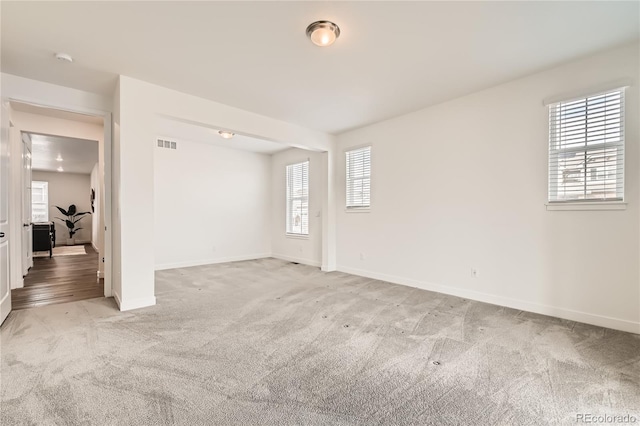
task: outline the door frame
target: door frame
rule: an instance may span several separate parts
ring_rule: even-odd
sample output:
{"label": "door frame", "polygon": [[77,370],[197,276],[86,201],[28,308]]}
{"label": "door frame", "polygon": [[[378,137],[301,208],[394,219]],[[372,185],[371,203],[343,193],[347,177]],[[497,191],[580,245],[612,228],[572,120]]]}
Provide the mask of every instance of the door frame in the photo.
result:
{"label": "door frame", "polygon": [[[91,108],[79,107],[75,105],[69,105],[60,100],[56,100],[54,103],[48,102],[44,102],[28,97],[12,96],[5,99],[6,102],[16,102],[39,107],[98,117],[103,118],[103,156],[104,162],[103,171],[104,175],[102,192],[104,195],[103,203],[104,227],[104,248],[103,259],[98,260],[104,262],[104,297],[113,297],[113,280],[112,267],[113,263],[112,236],[112,145],[112,113],[108,111],[99,110]],[[12,268],[16,268],[21,260],[11,257],[10,264]],[[22,206],[12,206],[13,210]],[[21,217],[21,212],[19,212],[17,217]]]}
{"label": "door frame", "polygon": [[[21,131],[20,134],[21,146],[22,168],[21,173],[22,175],[20,193],[21,191],[21,216],[20,214],[21,236],[20,243],[22,262],[22,274],[23,278],[27,275],[29,270],[33,267],[33,259],[32,240],[31,209],[26,207],[31,204],[31,183],[27,183],[27,178],[32,180],[31,168],[32,160],[32,142],[29,134]],[[28,165],[26,162],[28,157]]]}
{"label": "door frame", "polygon": [[[13,245],[11,244],[13,239],[13,231],[11,227],[11,184],[12,180],[10,172],[11,156],[11,123],[8,116],[9,112],[8,104],[2,103],[0,106],[1,111],[0,116],[0,185],[6,189],[5,194],[0,187],[0,202],[2,202],[2,206],[0,206],[0,232],[2,232],[0,239],[0,258],[3,254],[2,251],[6,250],[5,254],[7,257],[5,266],[5,260],[0,260],[0,280],[6,279],[6,294],[0,285],[0,325],[5,321],[12,309],[11,298],[11,266]],[[1,212],[2,208],[6,208],[6,212]]]}

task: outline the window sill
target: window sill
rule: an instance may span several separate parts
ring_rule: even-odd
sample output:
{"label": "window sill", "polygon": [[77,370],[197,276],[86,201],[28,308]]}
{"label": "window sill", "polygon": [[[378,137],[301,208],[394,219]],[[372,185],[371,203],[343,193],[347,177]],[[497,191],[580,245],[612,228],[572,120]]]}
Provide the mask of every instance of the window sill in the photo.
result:
{"label": "window sill", "polygon": [[371,209],[370,207],[364,207],[362,208],[345,208],[345,212],[350,213],[370,213]]}
{"label": "window sill", "polygon": [[284,235],[288,238],[297,239],[307,240],[309,239],[309,235],[307,234],[291,234],[287,233]]}
{"label": "window sill", "polygon": [[577,202],[555,203],[546,203],[546,211],[601,211],[622,210],[626,210],[627,206],[626,202],[615,201],[613,202]]}

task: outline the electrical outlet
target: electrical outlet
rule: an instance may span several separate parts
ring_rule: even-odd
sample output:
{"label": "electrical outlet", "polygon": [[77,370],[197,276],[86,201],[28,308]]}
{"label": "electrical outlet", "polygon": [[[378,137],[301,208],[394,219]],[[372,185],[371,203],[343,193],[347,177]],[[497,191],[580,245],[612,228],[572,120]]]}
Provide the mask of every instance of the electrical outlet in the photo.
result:
{"label": "electrical outlet", "polygon": [[479,270],[475,268],[472,267],[471,270],[471,274],[472,278],[478,278],[479,276]]}

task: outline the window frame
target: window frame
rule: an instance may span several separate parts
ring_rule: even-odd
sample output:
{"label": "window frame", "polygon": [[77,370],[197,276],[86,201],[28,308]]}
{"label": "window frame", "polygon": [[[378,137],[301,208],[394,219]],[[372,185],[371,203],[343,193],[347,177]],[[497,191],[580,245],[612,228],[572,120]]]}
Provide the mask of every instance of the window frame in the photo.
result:
{"label": "window frame", "polygon": [[[372,189],[372,174],[373,152],[373,143],[351,146],[344,149],[344,158],[345,164],[344,168],[345,172],[345,211],[351,213],[366,213],[370,212],[373,204]],[[349,154],[352,152],[369,148],[369,173],[368,177],[369,181],[369,194],[368,192],[369,203],[367,206],[361,205],[349,205],[349,184],[350,180],[349,173]],[[360,180],[365,179],[364,177],[359,177]]]}
{"label": "window frame", "polygon": [[[625,177],[626,173],[625,164],[626,137],[625,133],[626,125],[626,99],[625,86],[616,86],[603,90],[595,90],[583,92],[579,95],[569,96],[555,99],[551,102],[544,103],[548,108],[548,124],[547,157],[548,161],[547,176],[547,210],[622,210],[626,208],[625,197]],[[561,140],[555,133],[553,118],[554,110],[561,104],[569,104],[575,102],[584,101],[587,107],[590,99],[608,95],[620,92],[620,142],[595,141],[590,147],[588,137],[589,128],[585,125],[584,134],[584,145],[553,149],[553,144]],[[589,152],[601,152],[606,149],[616,149],[615,159],[616,167],[621,169],[620,176],[616,177],[615,185],[616,197],[602,198],[586,198],[588,185],[590,171],[587,159]],[[584,190],[582,194],[585,198],[579,198],[557,199],[557,194],[561,187],[557,175],[553,180],[551,175],[559,169],[561,153],[577,152],[584,153],[585,163],[580,169],[584,182]],[[588,108],[584,114],[585,120],[589,118]]]}
{"label": "window frame", "polygon": [[[311,223],[310,216],[310,195],[309,191],[310,163],[310,159],[303,160],[288,164],[285,167],[285,234],[287,237],[296,238],[307,239],[310,234]],[[306,183],[306,195],[298,196],[290,196],[290,188],[289,169],[298,166],[302,166],[304,171],[304,166],[306,163],[306,182],[303,176],[302,180],[303,184],[303,194],[304,192],[304,184]],[[300,226],[302,232],[293,232],[290,226],[291,212],[293,208],[293,203],[297,201],[303,203],[306,199],[307,228],[305,234],[303,225]]]}
{"label": "window frame", "polygon": [[[34,223],[40,223],[49,222],[49,196],[48,187],[49,181],[41,181],[33,180],[31,184],[32,188],[31,193],[32,194],[31,199],[31,221]],[[44,191],[45,195],[45,201],[36,203],[34,203],[33,196],[33,189],[37,186],[39,186],[35,184],[45,184],[42,187]],[[35,210],[34,208],[34,204],[40,205],[44,205],[44,209],[46,216],[45,220],[41,221],[36,221],[34,217]]]}

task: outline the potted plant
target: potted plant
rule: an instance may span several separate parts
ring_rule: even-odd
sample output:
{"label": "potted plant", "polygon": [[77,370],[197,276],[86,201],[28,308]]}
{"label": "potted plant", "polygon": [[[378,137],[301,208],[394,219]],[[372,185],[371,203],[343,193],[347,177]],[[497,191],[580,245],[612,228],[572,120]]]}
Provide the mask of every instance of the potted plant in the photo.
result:
{"label": "potted plant", "polygon": [[75,245],[75,239],[74,234],[78,231],[83,228],[76,228],[76,224],[87,214],[91,214],[91,212],[78,212],[76,206],[73,204],[66,210],[58,206],[55,207],[67,218],[65,219],[59,217],[55,217],[62,222],[67,226],[69,234],[69,238],[67,240],[67,245]]}

